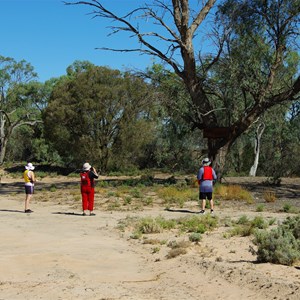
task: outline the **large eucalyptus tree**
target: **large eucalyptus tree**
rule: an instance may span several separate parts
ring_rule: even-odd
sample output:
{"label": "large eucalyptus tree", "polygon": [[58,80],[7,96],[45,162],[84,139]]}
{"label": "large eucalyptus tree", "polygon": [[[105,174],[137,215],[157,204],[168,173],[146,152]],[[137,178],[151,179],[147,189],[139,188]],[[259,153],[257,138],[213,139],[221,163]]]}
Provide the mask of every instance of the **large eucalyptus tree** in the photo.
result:
{"label": "large eucalyptus tree", "polygon": [[[237,138],[249,128],[258,117],[271,107],[288,100],[297,101],[300,89],[299,64],[297,39],[299,35],[299,20],[300,4],[299,0],[227,0],[223,1],[213,0],[202,1],[174,0],[170,1],[160,0],[147,1],[131,11],[120,14],[114,13],[113,2],[111,8],[105,7],[103,1],[89,0],[91,1],[69,1],[64,3],[71,5],[86,5],[91,7],[93,16],[112,20],[110,28],[113,34],[124,32],[137,39],[141,47],[130,48],[129,44],[118,49],[103,47],[99,49],[123,52],[135,52],[156,57],[171,67],[183,82],[190,96],[191,108],[185,116],[194,128],[200,129],[208,139],[208,154],[222,171],[226,155]],[[294,72],[286,73],[285,68],[289,61],[291,52],[297,57]],[[210,13],[216,16],[215,23],[219,27],[215,27],[208,23]],[[209,45],[210,56],[200,52]],[[216,74],[223,77],[216,81]],[[223,71],[217,71],[220,66],[223,66]],[[209,37],[215,37],[208,43]],[[151,21],[153,26],[149,29]]]}

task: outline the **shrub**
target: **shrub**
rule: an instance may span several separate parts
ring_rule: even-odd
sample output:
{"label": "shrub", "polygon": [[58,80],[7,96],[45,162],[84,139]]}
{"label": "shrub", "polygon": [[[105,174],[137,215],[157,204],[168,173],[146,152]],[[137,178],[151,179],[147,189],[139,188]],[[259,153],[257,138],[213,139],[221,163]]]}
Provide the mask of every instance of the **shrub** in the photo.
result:
{"label": "shrub", "polygon": [[174,258],[180,255],[186,254],[187,252],[188,251],[184,248],[174,248],[176,249],[171,249],[169,253],[166,256],[167,260],[168,259]]}
{"label": "shrub", "polygon": [[249,220],[247,216],[245,215],[241,216],[236,222],[236,224],[244,225],[249,224],[250,221]]}
{"label": "shrub", "polygon": [[184,241],[185,240],[181,241],[178,242],[176,241],[171,241],[168,243],[168,247],[172,248],[171,249],[167,255],[166,254],[167,259],[173,258],[180,255],[186,254],[187,252],[186,248],[187,248],[190,246],[190,242],[188,241]]}
{"label": "shrub", "polygon": [[166,202],[164,203],[171,204],[176,204],[180,207],[183,207],[183,204],[187,201],[193,200],[197,200],[197,193],[192,189],[185,187],[181,187],[170,186],[166,187],[160,188],[157,191],[158,196]]}
{"label": "shrub", "polygon": [[253,243],[258,247],[257,251],[251,249],[252,254],[256,254],[258,262],[268,262],[278,264],[288,265],[289,266],[296,262],[300,259],[300,242],[299,238],[300,234],[300,216],[292,218],[288,218],[280,225],[274,229],[269,232],[265,230],[261,231],[255,231],[255,237]]}
{"label": "shrub", "polygon": [[216,195],[224,200],[240,200],[245,201],[250,204],[253,203],[253,198],[250,192],[242,188],[241,186],[237,185],[225,185],[219,184],[215,186],[215,190],[214,194],[216,194]]}
{"label": "shrub", "polygon": [[56,192],[57,189],[55,185],[54,184],[50,186],[50,192]]}
{"label": "shrub", "polygon": [[291,231],[295,237],[296,239],[300,239],[300,217],[299,215],[295,217],[292,217],[294,218],[288,217],[282,224],[282,226],[287,230]]}
{"label": "shrub", "polygon": [[131,193],[132,197],[137,198],[142,198],[142,194],[143,195],[141,190],[137,188],[134,188],[134,189],[130,191],[130,195]]}
{"label": "shrub", "polygon": [[229,231],[229,235],[230,237],[235,236],[241,236],[246,237],[244,236],[249,236],[255,232],[255,229],[263,229],[267,228],[269,224],[260,216],[255,217],[253,220],[249,220],[247,216],[243,215],[243,216],[239,218],[236,222],[234,227]]}
{"label": "shrub", "polygon": [[256,216],[251,222],[251,225],[253,228],[264,229],[268,227],[268,223],[263,219],[264,218],[260,216]]}
{"label": "shrub", "polygon": [[295,207],[288,203],[285,203],[283,206],[283,212],[290,213],[296,213],[298,212],[296,207]]}
{"label": "shrub", "polygon": [[138,225],[138,231],[144,234],[154,233],[158,233],[162,232],[162,227],[157,223],[155,219],[149,218],[145,218],[141,219]]}
{"label": "shrub", "polygon": [[154,219],[150,217],[145,217],[147,218],[143,218],[138,222],[137,226],[136,231],[143,233],[141,234],[159,233],[163,231],[164,230],[169,230],[176,227],[176,221],[174,220],[168,220],[162,217],[158,217]]}
{"label": "shrub", "polygon": [[276,201],[276,196],[274,192],[272,191],[268,190],[264,192],[263,195],[264,200],[268,203],[272,203]]}
{"label": "shrub", "polygon": [[217,222],[218,224],[217,218],[213,217],[210,215],[205,215],[203,216],[185,217],[179,219],[179,225],[181,230],[187,232],[203,233],[207,231],[207,230],[211,230],[216,227],[217,227]]}
{"label": "shrub", "polygon": [[280,186],[281,184],[281,179],[279,175],[274,175],[276,176],[271,177],[266,180],[265,184],[268,184],[272,186]]}
{"label": "shrub", "polygon": [[199,243],[197,242],[201,241],[202,236],[200,235],[202,234],[198,233],[195,232],[193,233],[189,236],[189,240],[192,242]]}
{"label": "shrub", "polygon": [[256,208],[257,213],[258,212],[262,212],[264,210],[265,206],[262,204],[258,204]]}

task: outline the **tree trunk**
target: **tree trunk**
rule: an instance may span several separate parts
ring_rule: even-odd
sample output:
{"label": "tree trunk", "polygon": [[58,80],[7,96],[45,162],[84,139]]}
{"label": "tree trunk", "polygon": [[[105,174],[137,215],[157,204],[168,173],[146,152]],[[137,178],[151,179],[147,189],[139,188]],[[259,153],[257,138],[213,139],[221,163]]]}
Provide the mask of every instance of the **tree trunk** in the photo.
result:
{"label": "tree trunk", "polygon": [[256,132],[255,133],[255,145],[254,149],[255,157],[254,162],[250,170],[249,175],[255,177],[256,175],[259,160],[260,150],[261,138],[265,128],[265,124],[264,123],[260,123],[257,128]]}
{"label": "tree trunk", "polygon": [[5,116],[4,114],[0,112],[0,165],[2,165],[4,160],[6,149],[6,145],[7,143],[5,141],[5,125],[6,119],[5,121]]}
{"label": "tree trunk", "polygon": [[226,157],[229,151],[231,143],[230,141],[227,141],[224,145],[220,147],[220,145],[217,141],[217,139],[208,138],[208,155],[212,162],[212,165],[216,172],[217,177],[218,177],[217,181],[221,182],[224,173],[224,169],[226,160]]}
{"label": "tree trunk", "polygon": [[4,137],[3,139],[1,136],[0,147],[0,165],[2,165],[4,161],[7,146],[7,142],[8,140]]}

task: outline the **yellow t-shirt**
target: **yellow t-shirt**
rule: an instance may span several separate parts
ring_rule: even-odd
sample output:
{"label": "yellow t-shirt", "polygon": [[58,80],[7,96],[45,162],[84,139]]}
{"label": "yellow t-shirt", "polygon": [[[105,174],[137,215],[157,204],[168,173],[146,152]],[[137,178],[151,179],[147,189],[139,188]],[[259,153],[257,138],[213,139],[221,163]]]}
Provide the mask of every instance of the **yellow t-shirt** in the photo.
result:
{"label": "yellow t-shirt", "polygon": [[25,170],[23,174],[24,179],[25,183],[25,185],[33,185],[32,179],[29,175],[31,174],[27,174],[31,171],[29,170]]}

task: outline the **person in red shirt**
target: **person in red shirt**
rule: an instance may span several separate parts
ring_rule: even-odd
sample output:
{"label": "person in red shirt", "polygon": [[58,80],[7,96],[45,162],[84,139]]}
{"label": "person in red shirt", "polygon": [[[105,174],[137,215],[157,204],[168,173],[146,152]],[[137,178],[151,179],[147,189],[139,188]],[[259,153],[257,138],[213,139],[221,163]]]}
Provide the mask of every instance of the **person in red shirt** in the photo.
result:
{"label": "person in red shirt", "polygon": [[99,176],[95,168],[94,168],[88,163],[84,163],[83,166],[82,170],[80,173],[81,182],[81,186],[82,204],[83,216],[86,216],[88,210],[90,216],[95,216],[94,211],[93,213],[94,207],[94,201],[95,181]]}
{"label": "person in red shirt", "polygon": [[202,166],[199,170],[197,176],[197,178],[199,186],[199,200],[202,201],[202,208],[200,212],[200,214],[205,214],[206,200],[206,199],[210,201],[210,205],[211,213],[215,212],[214,211],[213,192],[213,184],[214,182],[217,178],[216,174],[213,168],[210,166],[211,162],[208,157],[202,160]]}

